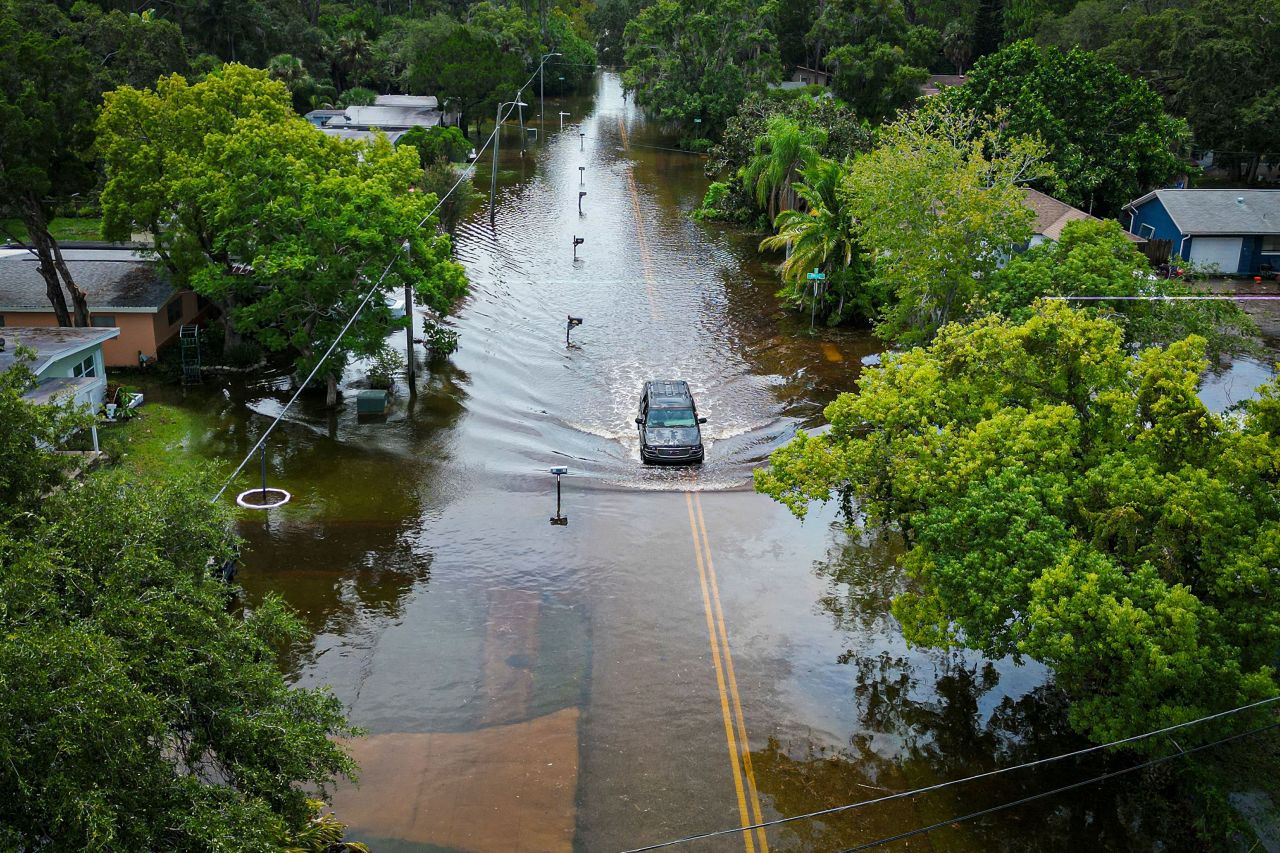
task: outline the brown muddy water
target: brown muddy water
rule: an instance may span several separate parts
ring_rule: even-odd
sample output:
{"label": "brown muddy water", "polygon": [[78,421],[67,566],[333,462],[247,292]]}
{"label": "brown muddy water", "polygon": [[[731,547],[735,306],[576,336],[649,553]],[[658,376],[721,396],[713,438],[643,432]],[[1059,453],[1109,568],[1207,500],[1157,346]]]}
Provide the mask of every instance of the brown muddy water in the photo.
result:
{"label": "brown muddy water", "polygon": [[[774,300],[775,276],[752,252],[753,238],[687,218],[706,186],[700,157],[671,151],[606,72],[590,97],[547,102],[548,135],[521,158],[516,133],[504,136],[496,226],[481,208],[460,226],[456,246],[474,287],[451,323],[461,334],[462,350],[422,378],[416,399],[402,394],[385,420],[359,421],[350,405],[333,415],[305,405],[291,412],[270,441],[271,479],[295,495],[284,509],[245,518],[242,581],[251,600],[276,590],[301,613],[313,635],[287,661],[297,684],[330,687],[369,735],[350,744],[362,767],[362,784],[340,786],[333,804],[355,837],[379,851],[615,851],[854,802],[1077,748],[1042,666],[907,647],[887,606],[904,584],[892,541],[851,537],[830,508],[817,508],[803,524],[750,488],[750,472],[798,428],[820,425],[822,407],[853,382],[878,343],[863,333],[824,330],[814,338]],[[679,851],[827,851],[862,843],[1085,778],[1105,765],[1076,760],[851,812],[671,847]],[[970,850],[1126,849],[1132,842],[1124,778],[913,838],[893,849]],[[687,378],[708,421],[707,463],[699,471],[641,468],[633,419],[641,381],[656,377]],[[200,452],[231,460],[246,452],[287,396],[283,382],[209,383],[176,399],[209,419]],[[1210,382],[1210,392],[1230,396],[1268,373],[1265,360],[1240,363]],[[557,465],[571,469],[563,484],[567,526],[551,526]],[[565,317],[585,319],[565,348]],[[574,123],[556,131],[561,108]],[[572,237],[585,239],[573,261]],[[487,190],[487,166],[475,178]]]}

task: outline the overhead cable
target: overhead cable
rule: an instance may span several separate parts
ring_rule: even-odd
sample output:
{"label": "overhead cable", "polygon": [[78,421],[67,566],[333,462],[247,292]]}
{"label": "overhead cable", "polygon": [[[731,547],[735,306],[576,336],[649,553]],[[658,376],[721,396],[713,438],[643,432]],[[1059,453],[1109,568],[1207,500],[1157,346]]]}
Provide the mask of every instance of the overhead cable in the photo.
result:
{"label": "overhead cable", "polygon": [[[211,503],[217,502],[248,463],[259,450],[272,432],[317,374],[320,368],[333,352],[351,326],[380,287],[399,257],[393,256],[328,348],[276,417],[272,421],[251,449],[213,497]],[[421,229],[464,180],[469,180],[471,176],[471,167],[462,171],[458,179],[438,200],[436,205],[419,222],[417,228]],[[494,140],[502,125],[502,121],[509,117],[515,108],[514,103],[495,124],[493,131],[478,151],[475,160],[479,161],[481,155]],[[535,70],[528,80],[517,90],[516,97],[517,102],[524,89],[530,85],[539,72]],[[407,239],[401,248],[407,252],[409,244]]]}
{"label": "overhead cable", "polygon": [[655,844],[626,849],[623,853],[641,853],[710,838],[741,833],[848,811],[911,797],[1021,770],[1044,765],[1134,743],[1154,737],[1264,706],[1279,701],[1279,695],[1144,733],[1073,751],[992,770],[915,789],[801,814],[784,817],[751,825],[729,828],[675,839]]}
{"label": "overhead cable", "polygon": [[1280,727],[1280,723],[1272,723],[1187,749],[1172,753],[1135,765],[1089,778],[1085,780],[1028,796],[967,814],[879,839],[839,851],[839,853],[857,853],[927,833],[945,827],[971,820],[1004,810],[1079,788],[1099,783],[1123,775],[1189,755],[1193,753]]}

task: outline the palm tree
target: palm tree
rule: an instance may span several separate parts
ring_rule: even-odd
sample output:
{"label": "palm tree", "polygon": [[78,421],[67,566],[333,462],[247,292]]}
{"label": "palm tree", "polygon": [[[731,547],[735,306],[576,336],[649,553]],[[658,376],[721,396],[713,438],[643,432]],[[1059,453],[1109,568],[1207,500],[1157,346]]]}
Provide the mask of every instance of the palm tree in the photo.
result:
{"label": "palm tree", "polygon": [[770,222],[774,221],[780,209],[796,207],[793,186],[801,171],[813,164],[818,158],[818,150],[826,142],[826,131],[820,128],[804,129],[795,121],[783,115],[775,115],[769,119],[765,133],[755,140],[755,155],[743,168],[740,174],[745,186],[754,192],[758,204],[767,209]]}
{"label": "palm tree", "polygon": [[339,81],[346,86],[357,83],[365,82],[365,76],[372,59],[372,44],[364,34],[357,32],[351,32],[338,37],[332,53],[339,73]]}
{"label": "palm tree", "polygon": [[807,274],[812,270],[825,270],[840,300],[835,312],[838,317],[843,313],[848,287],[861,281],[865,276],[865,263],[856,234],[856,224],[839,191],[848,166],[817,157],[801,174],[802,180],[793,185],[794,192],[805,208],[781,211],[775,220],[776,234],[766,238],[760,244],[760,250],[781,250],[790,246],[790,253],[780,266],[781,275],[787,286],[784,290],[789,297],[803,304],[807,296]]}
{"label": "palm tree", "polygon": [[291,93],[308,81],[309,76],[301,59],[287,53],[276,55],[269,60],[266,70],[271,78],[282,82]]}

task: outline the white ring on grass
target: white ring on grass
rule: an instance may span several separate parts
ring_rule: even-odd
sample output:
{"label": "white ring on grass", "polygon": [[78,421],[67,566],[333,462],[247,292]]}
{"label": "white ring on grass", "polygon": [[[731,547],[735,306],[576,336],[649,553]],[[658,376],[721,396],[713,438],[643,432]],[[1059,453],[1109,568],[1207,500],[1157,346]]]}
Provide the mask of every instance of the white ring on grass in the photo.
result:
{"label": "white ring on grass", "polygon": [[[256,510],[268,510],[282,506],[291,500],[291,494],[287,491],[282,489],[269,487],[265,489],[256,488],[243,492],[237,496],[236,502],[240,507]],[[255,503],[248,500],[250,496],[263,494],[264,492],[279,496],[277,500],[264,503]]]}

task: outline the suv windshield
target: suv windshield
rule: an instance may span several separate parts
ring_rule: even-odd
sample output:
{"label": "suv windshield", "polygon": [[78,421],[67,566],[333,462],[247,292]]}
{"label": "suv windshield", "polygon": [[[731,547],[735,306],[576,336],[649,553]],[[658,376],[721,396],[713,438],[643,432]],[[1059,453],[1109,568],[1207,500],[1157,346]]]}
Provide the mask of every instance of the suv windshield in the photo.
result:
{"label": "suv windshield", "polygon": [[651,409],[648,414],[646,425],[652,428],[670,428],[693,427],[697,425],[693,409]]}

